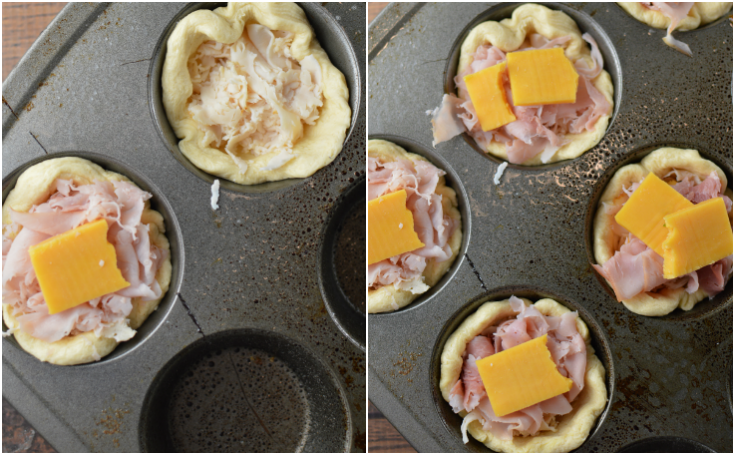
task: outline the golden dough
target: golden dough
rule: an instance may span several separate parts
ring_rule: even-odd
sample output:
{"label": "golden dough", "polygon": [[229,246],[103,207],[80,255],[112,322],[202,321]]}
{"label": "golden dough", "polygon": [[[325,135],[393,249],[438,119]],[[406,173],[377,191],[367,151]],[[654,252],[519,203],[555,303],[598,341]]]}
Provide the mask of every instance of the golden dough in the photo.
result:
{"label": "golden dough", "polygon": [[[662,178],[673,170],[686,170],[704,179],[712,172],[716,172],[721,181],[723,188],[727,188],[727,176],[714,162],[701,158],[698,151],[673,148],[661,148],[649,154],[638,164],[632,164],[621,167],[611,179],[600,198],[594,220],[593,231],[594,238],[593,245],[596,263],[601,265],[611,258],[624,242],[625,238],[616,234],[613,229],[615,221],[613,211],[628,199],[622,189],[642,180],[651,172]],[[670,313],[678,308],[688,311],[709,295],[701,289],[690,295],[684,288],[674,289],[665,288],[658,292],[641,293],[633,298],[622,302],[632,312],[647,316],[662,316]],[[608,205],[609,209],[603,206],[603,203]]]}
{"label": "golden dough", "polygon": [[[511,18],[496,22],[492,21],[484,22],[473,28],[462,44],[458,69],[458,73],[470,65],[474,52],[479,46],[488,43],[507,53],[518,49],[529,34],[538,33],[549,39],[567,36],[572,37],[565,49],[565,55],[573,62],[581,58],[589,65],[593,64],[588,45],[582,38],[582,34],[573,20],[563,12],[551,10],[541,5],[527,4],[516,9]],[[559,149],[548,162],[554,162],[576,158],[599,143],[606,131],[613,109],[613,85],[609,74],[604,70],[591,82],[602,93],[611,105],[611,113],[599,118],[593,131],[587,131],[577,134],[565,134],[570,142]],[[508,157],[505,144],[493,141],[488,145],[487,152],[497,157],[507,161]],[[541,153],[523,163],[523,165],[541,165]]]}
{"label": "golden dough", "polygon": [[[436,284],[454,262],[458,255],[462,240],[462,224],[455,191],[446,185],[444,176],[441,176],[435,192],[442,196],[442,206],[444,213],[449,215],[457,224],[457,228],[448,241],[452,252],[451,258],[442,262],[437,262],[433,259],[429,259],[423,274],[425,284],[430,287]],[[407,290],[397,289],[393,284],[373,290],[368,290],[368,313],[392,312],[409,304],[419,296]],[[387,141],[374,139],[368,141],[368,155],[379,158],[384,162],[390,162],[405,159],[413,161],[429,161],[416,154],[406,152],[403,148]]]}
{"label": "golden dough", "polygon": [[[330,61],[327,55],[318,43],[303,11],[295,3],[229,3],[227,7],[220,7],[213,11],[203,9],[190,14],[178,23],[167,43],[167,52],[162,74],[163,101],[169,121],[178,137],[180,150],[193,164],[204,171],[240,184],[249,185],[270,181],[307,177],[333,161],[342,148],[351,119],[351,111],[348,103],[349,93],[344,76]],[[292,151],[296,156],[279,168],[271,170],[261,170],[278,151],[259,156],[243,156],[248,165],[246,173],[240,173],[240,169],[226,153],[205,143],[204,134],[199,130],[187,111],[188,101],[192,94],[193,88],[187,65],[190,56],[194,54],[202,43],[209,40],[230,44],[241,38],[246,23],[258,23],[272,30],[288,31],[296,34],[290,49],[293,58],[299,61],[312,54],[321,67],[323,102],[319,118],[314,125],[304,125],[304,135],[295,143]]]}
{"label": "golden dough", "polygon": [[[69,157],[46,160],[29,168],[20,175],[14,188],[8,195],[2,209],[2,218],[3,230],[11,224],[9,208],[19,212],[28,212],[32,206],[45,202],[55,191],[55,180],[60,179],[72,180],[77,185],[91,184],[95,181],[131,181],[122,175],[108,171],[85,159]],[[51,343],[36,338],[17,329],[13,334],[22,348],[40,360],[59,365],[73,365],[94,362],[96,353],[100,358],[108,355],[120,343],[111,338],[100,338],[92,331],[66,337]],[[144,302],[139,298],[132,299],[133,309],[129,316],[129,326],[136,330],[157,307],[170,285],[172,270],[170,259],[166,258],[155,276],[162,290],[162,295],[160,299]],[[151,209],[147,201],[141,219],[143,224],[148,224],[150,229],[149,234],[151,243],[170,253],[169,242],[165,235],[165,227],[162,215],[158,212]],[[7,327],[12,329],[20,326],[17,320],[10,314],[9,305],[3,303],[3,319]]]}
{"label": "golden dough", "polygon": [[[694,30],[702,26],[712,22],[721,17],[732,8],[732,2],[695,2],[692,8],[686,17],[677,25],[676,30],[685,31]],[[671,19],[659,11],[653,10],[646,8],[638,2],[618,2],[618,5],[637,20],[657,29],[667,29],[671,23]]]}
{"label": "golden dough", "polygon": [[[587,364],[584,389],[572,403],[573,409],[569,414],[557,417],[557,432],[543,432],[537,436],[527,437],[516,436],[510,441],[497,438],[483,429],[480,422],[474,421],[468,425],[469,433],[476,439],[494,451],[507,453],[568,452],[577,448],[586,440],[597,419],[604,409],[607,401],[607,391],[605,383],[605,370],[591,345],[591,338],[586,324],[578,316],[576,323],[578,331],[587,344]],[[516,316],[508,300],[484,303],[457,328],[448,339],[442,351],[441,361],[440,389],[444,399],[448,402],[451,389],[459,378],[464,361],[463,357],[467,344],[487,327],[498,324]],[[552,299],[542,299],[533,304],[545,316],[560,316],[570,310]],[[522,299],[527,306],[533,303],[527,299]],[[464,418],[467,413],[463,410],[459,415]]]}

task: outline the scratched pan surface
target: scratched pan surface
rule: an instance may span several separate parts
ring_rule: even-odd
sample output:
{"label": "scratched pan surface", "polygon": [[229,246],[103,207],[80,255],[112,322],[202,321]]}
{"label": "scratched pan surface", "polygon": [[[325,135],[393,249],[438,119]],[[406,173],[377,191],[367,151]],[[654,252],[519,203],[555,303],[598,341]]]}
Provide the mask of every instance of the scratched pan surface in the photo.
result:
{"label": "scratched pan surface", "polygon": [[474,23],[508,17],[517,5],[488,3],[408,4],[392,4],[370,25],[368,49],[370,111],[368,136],[392,140],[444,167],[458,192],[460,205],[469,220],[469,242],[452,277],[438,290],[395,313],[369,316],[369,386],[370,398],[417,450],[429,452],[488,451],[481,443],[461,444],[460,420],[441,398],[438,388],[439,358],[445,339],[482,302],[515,294],[534,298],[550,295],[580,313],[591,329],[595,351],[606,367],[609,403],[590,437],[577,451],[732,451],[732,281],[714,300],[702,302],[691,312],[678,311],[660,319],[634,315],[613,299],[610,290],[589,267],[591,259],[591,219],[600,193],[616,169],[663,145],[696,148],[732,177],[733,149],[732,77],[733,31],[726,18],[699,30],[678,34],[694,51],[691,59],[665,46],[661,39],[665,33],[635,21],[614,3],[548,4],[573,16],[582,30],[590,32],[600,45],[616,89],[614,117],[602,142],[577,159],[536,168],[509,165],[497,187],[492,180],[500,162],[480,153],[462,136],[433,148],[430,122],[425,113],[440,104],[442,94],[454,88],[451,81],[457,61],[456,45]]}
{"label": "scratched pan surface", "polygon": [[[202,6],[195,4],[76,4],[65,7],[3,84],[3,201],[24,168],[54,156],[81,156],[127,176],[153,195],[152,206],[164,215],[174,268],[170,291],[135,336],[99,363],[65,368],[43,363],[24,352],[12,338],[3,338],[3,394],[59,452],[222,451],[301,451],[332,452],[365,450],[365,378],[364,329],[348,331],[342,326],[364,325],[364,315],[358,312],[333,320],[323,301],[337,294],[343,298],[330,306],[351,305],[339,283],[357,279],[343,273],[356,265],[340,255],[340,248],[325,259],[319,254],[324,242],[350,243],[364,237],[353,209],[341,207],[364,188],[365,112],[365,7],[361,4],[301,4],[332,62],[346,75],[353,114],[349,137],[335,161],[309,178],[245,188],[224,181],[217,212],[210,210],[210,176],[194,169],[172,144],[166,119],[160,117],[158,74],[167,33],[183,15]],[[341,265],[339,273],[321,277],[317,271],[337,268],[321,264],[326,259]],[[328,222],[335,225],[340,241],[325,235]]]}

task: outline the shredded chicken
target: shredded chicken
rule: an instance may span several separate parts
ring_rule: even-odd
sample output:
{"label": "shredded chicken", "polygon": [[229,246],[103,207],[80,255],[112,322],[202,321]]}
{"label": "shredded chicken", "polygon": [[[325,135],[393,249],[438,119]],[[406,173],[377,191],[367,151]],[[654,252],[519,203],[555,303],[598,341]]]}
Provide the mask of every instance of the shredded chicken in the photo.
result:
{"label": "shredded chicken", "polygon": [[228,154],[244,174],[249,166],[245,158],[279,152],[267,165],[266,169],[277,169],[295,156],[292,152],[294,145],[303,135],[303,125],[313,125],[319,117],[319,109],[323,104],[320,65],[311,54],[298,62],[292,56],[289,50],[295,35],[284,31],[273,31],[261,25],[251,23],[245,29],[242,37],[230,45],[207,40],[187,62],[193,86],[193,94],[189,101],[188,111],[204,135],[205,143]]}

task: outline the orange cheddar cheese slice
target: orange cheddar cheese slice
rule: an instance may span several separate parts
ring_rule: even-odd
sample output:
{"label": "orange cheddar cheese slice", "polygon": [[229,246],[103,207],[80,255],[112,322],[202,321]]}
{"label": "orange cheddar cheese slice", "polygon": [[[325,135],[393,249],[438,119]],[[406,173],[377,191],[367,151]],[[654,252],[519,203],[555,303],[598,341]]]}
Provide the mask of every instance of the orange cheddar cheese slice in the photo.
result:
{"label": "orange cheddar cheese slice", "polygon": [[406,206],[407,194],[404,189],[369,201],[368,206],[368,264],[373,264],[400,254],[415,250],[424,246],[414,230],[413,214]]}
{"label": "orange cheddar cheese slice", "polygon": [[500,63],[464,77],[465,83],[483,131],[490,131],[517,120],[507,100],[503,80],[506,64]]}
{"label": "orange cheddar cheese slice", "polygon": [[668,215],[664,217],[665,224],[668,231],[668,235],[663,243],[664,256],[664,278],[671,279],[693,272],[701,268],[733,254],[733,234],[725,204],[722,198],[716,197]]}
{"label": "orange cheddar cheese slice", "polygon": [[679,210],[692,207],[692,203],[673,188],[654,174],[650,172],[640,185],[633,193],[615,217],[616,222],[633,234],[660,255],[664,257],[664,251],[662,245],[667,236],[669,231],[664,225],[664,217]]}
{"label": "orange cheddar cheese slice", "polygon": [[102,219],[81,226],[53,237],[29,248],[30,258],[50,314],[58,313],[103,295],[115,292],[130,285],[123,277],[117,266],[115,247],[107,241],[108,224]]}
{"label": "orange cheddar cheese slice", "polygon": [[490,402],[496,415],[501,417],[570,391],[574,381],[560,374],[547,347],[547,334],[493,355],[484,358],[476,362],[478,369]]}
{"label": "orange cheddar cheese slice", "polygon": [[557,47],[552,49],[532,50],[507,53],[508,70],[514,106],[524,106],[569,103],[575,103],[579,77],[570,60],[566,57],[562,48]]}

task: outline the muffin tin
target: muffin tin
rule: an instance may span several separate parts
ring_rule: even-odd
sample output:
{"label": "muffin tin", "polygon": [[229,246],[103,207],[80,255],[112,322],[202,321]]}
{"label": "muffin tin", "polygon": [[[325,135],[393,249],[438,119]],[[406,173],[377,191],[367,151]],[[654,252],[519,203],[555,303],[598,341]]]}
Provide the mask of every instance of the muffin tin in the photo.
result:
{"label": "muffin tin", "polygon": [[732,181],[733,146],[732,73],[732,30],[726,16],[710,25],[691,32],[675,32],[693,49],[693,59],[668,48],[661,40],[666,31],[652,29],[629,16],[614,3],[546,3],[548,7],[565,12],[598,41],[616,90],[613,116],[602,142],[579,158],[536,167],[509,165],[497,186],[492,182],[500,161],[477,150],[472,139],[459,137],[433,147],[429,111],[439,105],[443,94],[452,90],[460,42],[474,24],[508,17],[519,4],[475,3],[391,4],[369,27],[368,59],[370,104],[368,136],[392,140],[412,152],[425,156],[460,181],[449,180],[463,205],[464,234],[468,244],[443,287],[396,312],[369,316],[369,398],[419,452],[488,451],[481,443],[463,444],[459,430],[461,420],[443,400],[437,387],[443,343],[458,324],[483,302],[519,294],[534,300],[548,296],[577,311],[591,329],[593,347],[606,369],[608,405],[579,452],[604,452],[685,446],[729,453],[732,449],[732,279],[716,298],[699,303],[690,313],[679,310],[661,319],[636,315],[614,300],[609,286],[592,270],[592,221],[599,197],[616,169],[663,145],[695,149],[722,168]]}
{"label": "muffin tin", "polygon": [[[317,271],[336,258],[319,255],[327,222],[345,214],[343,194],[364,193],[365,113],[364,97],[365,7],[361,4],[301,4],[332,62],[346,75],[353,115],[347,141],[335,161],[308,178],[246,187],[223,181],[218,211],[210,209],[210,186],[215,178],[195,168],[179,153],[161,109],[159,75],[166,38],[179,19],[193,10],[220,6],[215,4],[70,4],[59,14],[3,84],[3,201],[24,169],[48,158],[77,155],[124,175],[153,194],[152,207],[164,215],[174,271],[171,287],[159,306],[133,337],[100,362],[68,368],[42,363],[23,351],[11,337],[3,340],[3,395],[59,452],[121,452],[202,450],[365,451],[365,370],[364,335],[346,338],[327,310],[333,294],[341,292],[338,277],[321,277]],[[364,226],[353,223],[346,227],[350,239],[364,238]],[[350,323],[364,325],[364,315],[348,315]]]}

